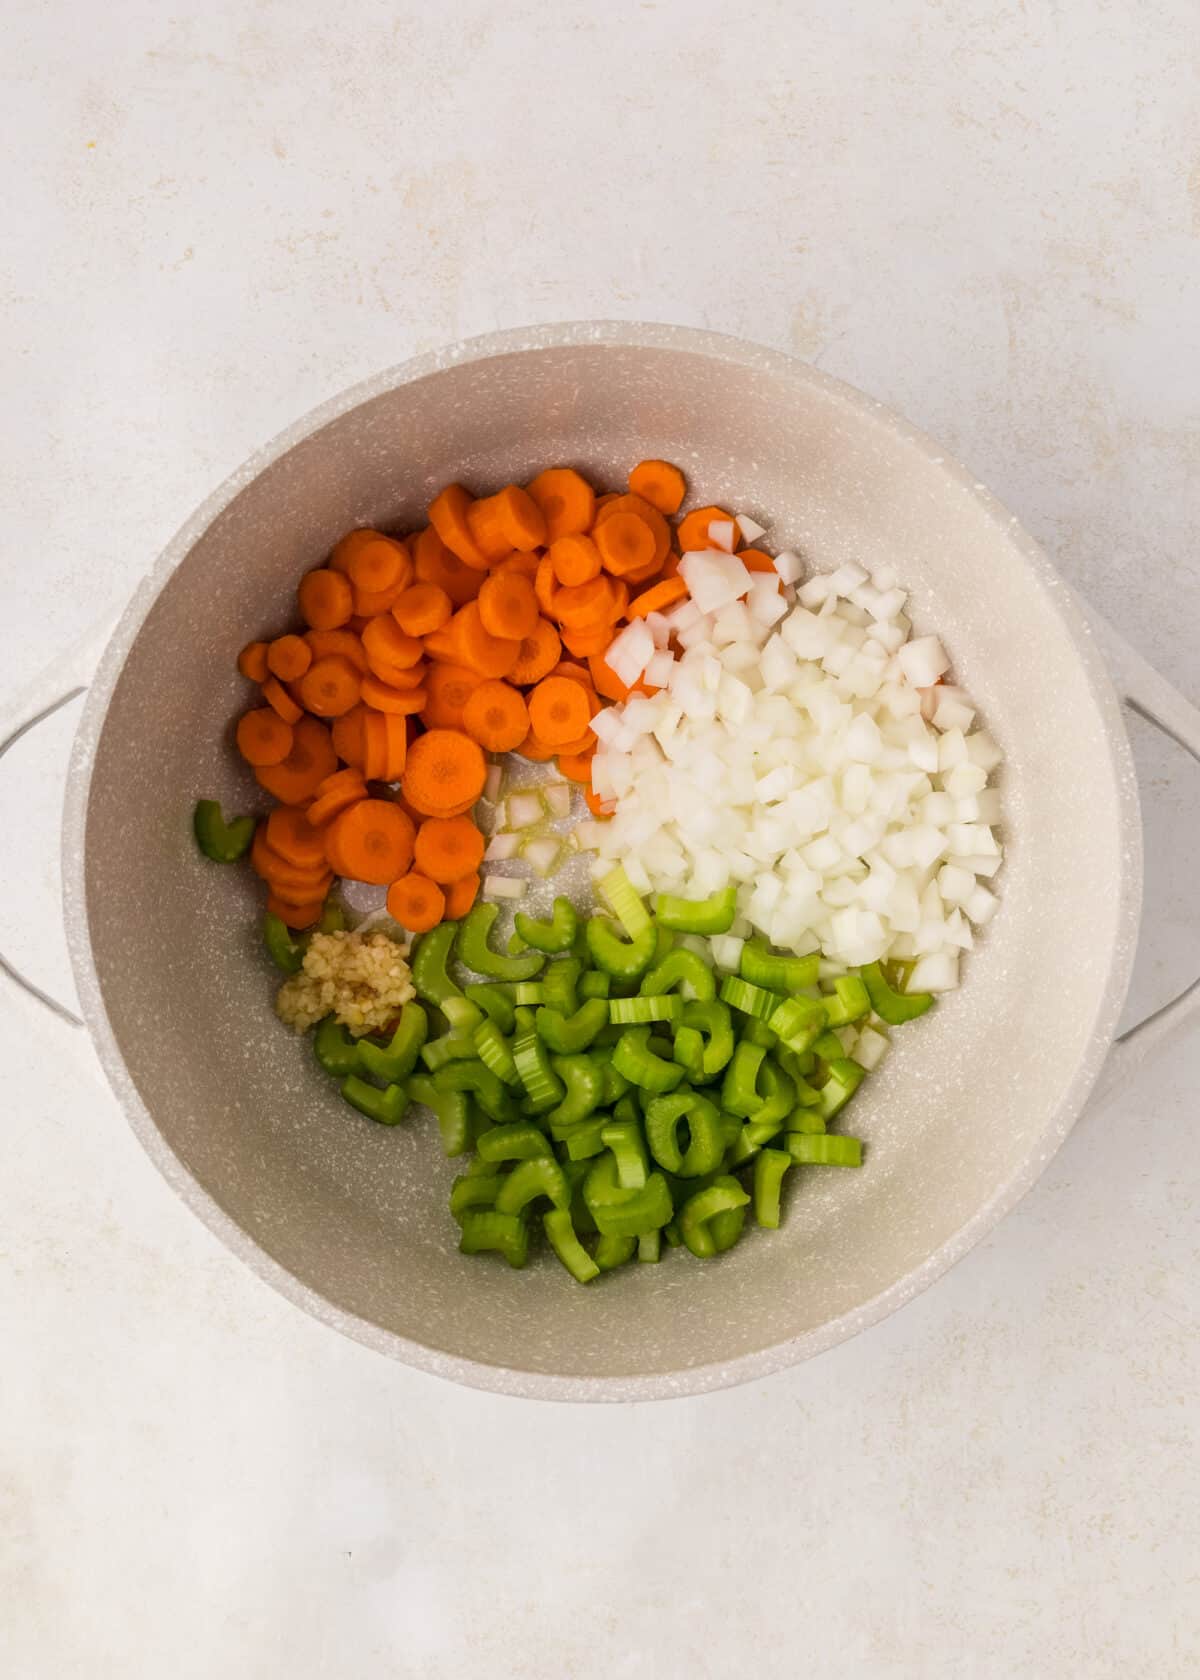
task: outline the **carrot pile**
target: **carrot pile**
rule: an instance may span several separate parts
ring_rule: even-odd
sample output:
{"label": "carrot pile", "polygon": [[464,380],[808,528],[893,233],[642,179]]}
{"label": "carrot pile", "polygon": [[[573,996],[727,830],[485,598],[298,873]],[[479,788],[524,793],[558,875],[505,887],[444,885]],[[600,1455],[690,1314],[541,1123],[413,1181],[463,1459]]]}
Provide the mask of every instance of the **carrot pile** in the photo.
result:
{"label": "carrot pile", "polygon": [[632,469],[627,494],[600,494],[572,467],[555,467],[480,499],[451,484],[429,505],[429,525],[405,539],[362,528],[343,536],[325,563],[302,578],[296,595],[303,628],[242,648],[237,668],[260,689],[259,702],[236,723],[236,744],[262,787],[280,803],[257,830],[251,861],[269,889],[269,907],[294,929],[315,923],[334,875],[388,886],[388,910],[413,933],[466,914],[478,893],[485,838],[469,814],[484,791],[488,753],[516,752],[534,761],[556,760],[562,775],[582,785],[593,813],[604,815],[591,790],[592,720],[606,701],[623,701],[630,691],[604,661],[605,650],[626,622],[669,607],[688,593],[677,573],[681,552],[706,545],[709,523],[731,517],[715,506],[696,510],[672,527],[687,487],[677,466],[649,459]]}

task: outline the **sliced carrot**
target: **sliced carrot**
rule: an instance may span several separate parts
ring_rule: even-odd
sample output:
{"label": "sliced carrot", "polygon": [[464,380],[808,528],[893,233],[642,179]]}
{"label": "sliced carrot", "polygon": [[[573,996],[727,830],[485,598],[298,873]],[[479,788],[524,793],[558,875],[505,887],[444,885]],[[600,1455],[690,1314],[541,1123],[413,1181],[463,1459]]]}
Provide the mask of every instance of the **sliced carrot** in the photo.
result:
{"label": "sliced carrot", "polygon": [[782,580],[777,572],[773,558],[760,549],[748,548],[737,552],[736,556],[751,573],[762,575],[773,574],[780,588],[782,588]]}
{"label": "sliced carrot", "polygon": [[412,541],[416,577],[418,581],[439,587],[447,594],[455,607],[463,605],[477,595],[482,581],[480,571],[468,566],[444,544],[433,526],[428,526],[416,534]]}
{"label": "sliced carrot", "polygon": [[483,582],[478,599],[479,618],[484,628],[493,636],[520,641],[534,630],[539,617],[539,604],[530,578],[510,570],[491,575]]}
{"label": "sliced carrot", "polygon": [[603,653],[608,647],[613,639],[613,631],[611,625],[606,624],[600,628],[581,630],[564,629],[562,633],[563,644],[574,657],[589,657]]}
{"label": "sliced carrot", "polygon": [[528,551],[545,543],[547,536],[545,519],[538,504],[526,490],[511,483],[493,495],[474,502],[467,508],[467,521],[471,534],[480,550],[488,555],[490,561],[500,560],[513,550]]}
{"label": "sliced carrot", "polygon": [[255,775],[260,785],[284,804],[301,805],[312,797],[321,781],[337,768],[337,758],[328,729],[314,718],[302,715],[294,726],[293,744],[286,758],[274,765],[255,768]]}
{"label": "sliced carrot", "polygon": [[461,729],[464,707],[470,695],[484,680],[478,672],[463,666],[435,661],[429,666],[426,684],[427,700],[423,711],[424,720],[429,728]]}
{"label": "sliced carrot", "polygon": [[555,595],[555,614],[560,624],[568,628],[593,629],[612,622],[619,614],[621,602],[614,580],[604,573],[580,585],[558,588]]}
{"label": "sliced carrot", "polygon": [[517,660],[508,674],[508,678],[512,683],[527,686],[535,683],[550,672],[558,661],[561,650],[561,640],[555,627],[546,618],[539,618],[533,632],[522,640]]}
{"label": "sliced carrot", "polygon": [[293,904],[272,893],[268,893],[267,902],[267,910],[276,915],[292,930],[301,930],[310,926],[319,919],[324,907],[324,898],[303,904]]}
{"label": "sliced carrot", "polygon": [[542,614],[548,618],[555,618],[555,602],[558,584],[551,557],[546,553],[539,562],[534,581],[535,595]]}
{"label": "sliced carrot", "polygon": [[450,484],[429,505],[428,513],[431,524],[444,545],[465,564],[475,570],[482,572],[488,569],[487,557],[479,548],[471,531],[468,518],[473,499],[461,485]]}
{"label": "sliced carrot", "polygon": [[596,496],[593,518],[589,529],[593,529],[601,513],[613,504],[621,499],[621,492],[609,492]]}
{"label": "sliced carrot", "polygon": [[446,899],[440,887],[414,870],[389,885],[386,904],[389,914],[408,931],[415,933],[428,931],[440,923],[446,911]]}
{"label": "sliced carrot", "polygon": [[514,550],[503,509],[496,496],[476,499],[467,509],[468,528],[477,547],[486,557],[490,568],[507,558]]}
{"label": "sliced carrot", "polygon": [[391,609],[392,615],[404,633],[411,637],[422,637],[442,627],[451,618],[454,608],[447,591],[435,584],[419,582],[410,585],[398,596]]}
{"label": "sliced carrot", "polygon": [[294,724],[302,717],[303,708],[275,677],[268,677],[262,686],[263,697],[284,722]]}
{"label": "sliced carrot", "polygon": [[558,677],[567,677],[579,683],[591,693],[594,689],[592,679],[588,671],[584,666],[569,660],[562,660],[555,667],[551,675]]}
{"label": "sliced carrot", "polygon": [[362,720],[363,740],[363,775],[368,780],[391,782],[399,780],[403,773],[406,761],[408,736],[406,717],[397,714],[381,712],[368,708]]}
{"label": "sliced carrot", "polygon": [[383,537],[358,546],[347,562],[346,570],[355,594],[380,594],[388,591],[403,589],[411,577],[412,563],[407,549],[402,542]]}
{"label": "sliced carrot", "polygon": [[403,874],[412,864],[414,837],[413,824],[405,812],[392,801],[369,798],[355,804],[337,816],[324,832],[325,855],[334,871],[343,877],[373,884],[387,884]]}
{"label": "sliced carrot", "polygon": [[686,485],[683,473],[676,465],[660,459],[647,459],[637,464],[630,472],[628,482],[630,491],[639,495],[666,516],[677,512],[686,494]]}
{"label": "sliced carrot", "polygon": [[250,856],[252,868],[280,897],[295,903],[303,903],[322,898],[333,880],[322,847],[315,863],[302,865],[290,863],[268,843],[265,822],[259,824],[253,840]]}
{"label": "sliced carrot", "polygon": [[244,759],[253,766],[268,766],[282,762],[291,750],[293,742],[293,726],[270,707],[261,707],[248,712],[239,719],[236,730],[236,741],[238,749]]}
{"label": "sliced carrot", "polygon": [[588,664],[594,686],[600,695],[612,701],[623,702],[631,691],[604,660],[601,654],[593,654],[588,659]]}
{"label": "sliced carrot", "polygon": [[[451,632],[456,650],[456,661],[475,669],[485,678],[505,677],[516,662],[520,651],[520,638],[495,636],[484,626],[479,601],[471,601],[459,610],[446,630]],[[435,633],[442,637],[446,631]],[[432,639],[428,640],[432,651]]]}
{"label": "sliced carrot", "polygon": [[676,536],[681,552],[703,551],[715,547],[709,536],[709,526],[715,522],[732,521],[732,515],[714,504],[690,511],[680,522],[676,530]]}
{"label": "sliced carrot", "polygon": [[514,573],[528,577],[531,581],[536,578],[539,564],[542,557],[542,550],[536,548],[527,552],[515,551],[506,558],[497,562],[492,568],[492,575]]}
{"label": "sliced carrot", "polygon": [[420,715],[425,709],[428,699],[428,690],[422,683],[406,687],[393,683],[384,683],[380,678],[371,679],[371,694],[364,688],[363,701],[374,709],[393,715],[406,717]]}
{"label": "sliced carrot", "polygon": [[656,612],[661,612],[688,596],[687,585],[679,577],[672,577],[659,583],[635,597],[628,605],[626,615],[631,620]]}
{"label": "sliced carrot", "polygon": [[598,575],[602,567],[600,552],[592,538],[584,534],[574,534],[557,538],[547,550],[557,581],[562,585],[573,586],[585,583]]}
{"label": "sliced carrot", "polygon": [[333,721],[331,736],[333,747],[338,760],[362,772],[365,762],[364,721],[369,708],[362,704]]}
{"label": "sliced carrot", "polygon": [[306,811],[309,823],[315,827],[321,826],[359,799],[367,797],[367,788],[360,770],[352,767],[337,771],[323,780],[316,790],[316,795]]}
{"label": "sliced carrot", "polygon": [[394,689],[411,689],[423,686],[428,672],[428,662],[422,657],[414,664],[406,667],[396,666],[383,659],[376,659],[376,671],[370,671],[366,674],[376,676],[377,680]]}
{"label": "sliced carrot", "polygon": [[439,885],[447,885],[477,872],[485,850],[484,835],[466,815],[453,818],[429,818],[418,828],[414,848],[414,862],[417,870]]}
{"label": "sliced carrot", "polygon": [[342,716],[359,703],[362,678],[352,663],[342,655],[331,655],[315,660],[300,681],[300,692],[307,710],[320,717],[331,718]]}
{"label": "sliced carrot", "polygon": [[574,468],[548,468],[537,475],[528,486],[528,493],[540,507],[545,523],[547,538],[551,542],[560,537],[588,531],[594,517],[596,498],[591,486]]}
{"label": "sliced carrot", "polygon": [[445,918],[451,920],[461,920],[472,907],[479,893],[481,882],[479,873],[475,872],[460,879],[449,886],[445,893]]}
{"label": "sliced carrot", "polygon": [[620,577],[655,564],[656,547],[655,534],[645,519],[633,512],[614,512],[595,528],[594,539],[605,569],[614,575]]}
{"label": "sliced carrot", "polygon": [[525,700],[517,689],[500,680],[485,680],[469,695],[461,712],[461,727],[487,751],[504,752],[516,749],[529,731],[529,716]]}
{"label": "sliced carrot", "polygon": [[331,568],[321,568],[310,572],[301,579],[297,593],[300,616],[311,629],[321,631],[335,630],[345,624],[353,614],[353,590],[348,580],[342,573]]}
{"label": "sliced carrot", "polygon": [[387,671],[393,669],[406,669],[415,666],[423,656],[424,646],[420,640],[404,632],[389,611],[373,618],[364,629],[362,637],[363,646],[368,665],[374,673],[387,680]]}
{"label": "sliced carrot", "polygon": [[443,663],[459,665],[463,664],[461,625],[454,616],[450,621],[439,629],[428,634],[424,639],[424,648],[426,653],[432,660]]}
{"label": "sliced carrot", "polygon": [[411,576],[411,569],[403,580],[389,588],[379,591],[367,591],[355,588],[353,597],[356,620],[368,620],[388,613]]}
{"label": "sliced carrot", "polygon": [[314,660],[328,656],[342,656],[349,660],[362,675],[369,669],[360,636],[346,627],[324,631],[313,630],[307,631],[304,638],[312,651]]}
{"label": "sliced carrot", "polygon": [[544,679],[533,689],[528,705],[531,729],[543,743],[554,746],[575,739],[587,728],[591,715],[586,695],[579,684],[568,678],[550,676]]}
{"label": "sliced carrot", "polygon": [[384,534],[372,528],[356,528],[345,534],[334,546],[328,562],[329,568],[343,575],[347,575],[350,561],[361,548],[382,538]]}
{"label": "sliced carrot", "polygon": [[[362,679],[361,698],[364,704],[376,710],[401,715],[411,715],[423,709],[428,694],[421,679],[427,672],[428,667],[422,666],[413,668],[418,674],[418,681],[396,683],[386,682],[372,674]],[[409,677],[409,672],[395,672],[396,677]]]}
{"label": "sliced carrot", "polygon": [[305,811],[295,807],[280,805],[273,809],[266,820],[265,839],[272,850],[289,863],[301,869],[324,864],[324,844],[321,836],[313,826]]}
{"label": "sliced carrot", "polygon": [[521,756],[535,762],[548,762],[556,756],[558,750],[556,746],[544,742],[531,730],[516,750]]}
{"label": "sliced carrot", "polygon": [[589,787],[585,791],[584,797],[589,809],[594,817],[600,820],[609,820],[613,813],[613,805],[600,799],[596,794],[593,789]]}
{"label": "sliced carrot", "polygon": [[594,749],[577,754],[568,754],[560,752],[557,756],[558,767],[561,774],[568,779],[590,788],[592,760],[594,756]]}
{"label": "sliced carrot", "polygon": [[671,549],[671,527],[661,513],[641,496],[630,493],[615,498],[599,511],[593,526],[592,534],[595,539],[599,530],[612,518],[619,514],[635,514],[647,524],[654,535],[656,565],[662,565]]}
{"label": "sliced carrot", "polygon": [[468,800],[473,803],[482,793],[487,769],[483,751],[469,735],[454,729],[434,728],[417,738],[410,749],[403,784],[404,795],[413,808],[430,815],[446,815],[448,808]]}
{"label": "sliced carrot", "polygon": [[246,645],[238,655],[237,666],[240,673],[251,681],[258,683],[265,681],[269,673],[267,661],[268,644],[263,641],[255,641]]}
{"label": "sliced carrot", "polygon": [[561,755],[574,756],[593,753],[598,744],[594,731],[590,727],[580,735],[569,741],[555,743],[552,750],[556,756]]}
{"label": "sliced carrot", "polygon": [[302,676],[312,662],[312,652],[302,637],[294,634],[287,634],[276,639],[269,645],[267,659],[269,671],[284,682],[294,681]]}

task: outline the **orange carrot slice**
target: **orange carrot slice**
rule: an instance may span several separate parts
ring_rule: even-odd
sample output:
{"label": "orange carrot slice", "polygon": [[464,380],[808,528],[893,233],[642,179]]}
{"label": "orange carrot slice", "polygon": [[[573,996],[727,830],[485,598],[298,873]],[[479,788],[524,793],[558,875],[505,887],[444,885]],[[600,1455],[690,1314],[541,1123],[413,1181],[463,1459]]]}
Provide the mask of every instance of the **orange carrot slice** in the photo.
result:
{"label": "orange carrot slice", "polygon": [[392,616],[406,635],[418,638],[437,630],[449,621],[454,609],[450,596],[444,589],[435,584],[420,582],[408,586],[398,597],[391,609]]}
{"label": "orange carrot slice", "polygon": [[367,788],[360,770],[352,767],[334,772],[319,784],[313,801],[307,808],[306,814],[309,822],[313,827],[320,827],[361,798],[367,797]]}
{"label": "orange carrot slice", "polygon": [[444,545],[466,565],[482,573],[488,569],[487,557],[479,548],[470,529],[468,514],[473,500],[462,486],[451,483],[431,503],[428,512],[431,524]]}
{"label": "orange carrot slice", "polygon": [[434,728],[419,736],[410,749],[403,784],[404,796],[415,809],[429,815],[446,815],[449,809],[466,801],[473,803],[481,795],[486,777],[486,762],[481,747],[465,732],[444,728]]}
{"label": "orange carrot slice", "polygon": [[601,554],[595,542],[585,534],[572,534],[557,538],[549,547],[548,552],[557,582],[565,586],[574,586],[583,584],[598,576],[602,568]]}
{"label": "orange carrot slice", "polygon": [[416,577],[418,581],[436,586],[446,593],[455,607],[463,605],[477,595],[482,581],[480,571],[468,566],[444,544],[433,526],[428,526],[416,534],[412,541]]}
{"label": "orange carrot slice", "polygon": [[[418,680],[408,683],[386,682],[372,674],[362,679],[361,698],[364,704],[379,711],[402,715],[412,715],[422,711],[427,699],[427,692],[421,679],[428,667],[417,667]],[[407,677],[409,673],[395,672],[394,677]]]}
{"label": "orange carrot slice", "polygon": [[353,614],[353,590],[347,578],[339,571],[329,568],[318,568],[302,578],[297,592],[300,615],[311,629],[321,631],[334,630],[344,625]]}
{"label": "orange carrot slice", "polygon": [[262,686],[263,697],[284,722],[294,724],[301,718],[303,709],[276,678],[269,676]]}
{"label": "orange carrot slice", "polygon": [[293,743],[288,755],[276,765],[256,767],[255,776],[261,786],[284,804],[301,805],[312,797],[321,781],[337,769],[337,758],[327,729],[313,717],[301,716],[294,726]]}
{"label": "orange carrot slice", "polygon": [[407,930],[414,933],[428,931],[439,924],[446,912],[446,899],[440,887],[414,870],[390,884],[387,896],[387,908],[390,915]]}
{"label": "orange carrot slice", "polygon": [[439,885],[447,885],[478,871],[485,848],[484,835],[466,815],[453,818],[429,818],[418,828],[414,848],[414,862],[417,870]]}
{"label": "orange carrot slice", "polygon": [[[520,638],[494,636],[483,624],[479,601],[471,601],[459,610],[444,631],[435,633],[437,637],[448,636],[455,653],[455,662],[474,668],[485,678],[505,677],[516,662],[520,651]],[[433,638],[428,638],[427,644],[433,652]]]}
{"label": "orange carrot slice", "polygon": [[672,515],[678,511],[686,492],[686,485],[683,473],[676,465],[659,459],[647,459],[639,463],[630,471],[628,482],[630,491],[639,495],[664,515]]}
{"label": "orange carrot slice", "polygon": [[268,893],[267,902],[267,910],[276,915],[292,930],[301,930],[310,926],[318,920],[324,907],[324,898],[302,904],[294,904],[281,898],[276,894]]}
{"label": "orange carrot slice", "polygon": [[277,764],[283,761],[291,750],[293,742],[293,726],[270,707],[261,707],[246,713],[239,719],[236,730],[236,744],[245,761],[255,767]]}
{"label": "orange carrot slice", "polygon": [[558,661],[561,650],[561,640],[555,627],[546,618],[539,618],[533,632],[522,640],[517,660],[507,675],[510,682],[523,686],[534,684],[550,672]]}
{"label": "orange carrot slice", "polygon": [[614,512],[595,528],[594,539],[604,567],[615,576],[621,577],[655,564],[656,544],[654,532],[644,518],[634,512]]}
{"label": "orange carrot slice", "polygon": [[240,673],[253,682],[260,683],[264,682],[269,674],[267,660],[268,644],[263,641],[255,641],[246,645],[238,655],[237,666]]}
{"label": "orange carrot slice", "polygon": [[414,831],[412,821],[398,805],[390,801],[368,798],[353,805],[334,818],[323,834],[325,854],[332,869],[343,877],[373,884],[386,884],[409,869],[413,855]]}
{"label": "orange carrot slice", "polygon": [[590,788],[591,780],[591,768],[594,749],[577,754],[559,753],[557,759],[559,771],[566,778]]}
{"label": "orange carrot slice", "polygon": [[626,615],[630,620],[648,615],[653,612],[662,612],[688,595],[687,585],[679,577],[672,577],[659,583],[635,597],[628,606]]}
{"label": "orange carrot slice", "polygon": [[449,886],[445,893],[445,918],[451,920],[461,920],[472,907],[479,893],[481,882],[480,874],[476,872],[463,877]]}
{"label": "orange carrot slice", "polygon": [[340,656],[349,660],[362,675],[369,669],[360,636],[346,627],[324,631],[311,630],[306,633],[304,638],[312,651],[314,660],[329,656]]}
{"label": "orange carrot slice", "polygon": [[586,695],[578,683],[568,678],[550,676],[542,680],[532,692],[528,705],[531,729],[541,742],[554,747],[577,738],[587,728],[591,715]]}
{"label": "orange carrot slice", "polygon": [[429,667],[426,683],[427,702],[423,710],[424,723],[431,728],[461,729],[463,712],[467,700],[476,687],[484,680],[478,672],[466,667],[434,661]]}
{"label": "orange carrot slice", "polygon": [[680,522],[675,533],[681,552],[703,551],[715,546],[709,538],[709,526],[715,522],[732,521],[732,515],[714,504],[690,511]]}
{"label": "orange carrot slice", "polygon": [[539,506],[545,523],[546,539],[551,542],[560,537],[587,532],[595,515],[596,497],[591,485],[573,468],[548,468],[537,475],[528,486],[528,493]]}
{"label": "orange carrot slice", "polygon": [[303,676],[312,662],[312,651],[300,635],[288,634],[274,640],[268,647],[267,662],[270,672],[284,682],[292,682]]}
{"label": "orange carrot slice", "polygon": [[340,717],[359,703],[362,679],[353,664],[344,656],[332,655],[315,660],[300,681],[300,692],[306,709],[318,716],[329,718]]}
{"label": "orange carrot slice", "polygon": [[517,689],[500,680],[485,680],[469,695],[461,711],[461,727],[487,751],[504,752],[516,749],[529,731],[529,716],[525,700]]}
{"label": "orange carrot slice", "polygon": [[520,641],[533,632],[539,617],[539,606],[532,582],[518,572],[507,570],[489,576],[482,585],[478,599],[479,620],[492,636]]}

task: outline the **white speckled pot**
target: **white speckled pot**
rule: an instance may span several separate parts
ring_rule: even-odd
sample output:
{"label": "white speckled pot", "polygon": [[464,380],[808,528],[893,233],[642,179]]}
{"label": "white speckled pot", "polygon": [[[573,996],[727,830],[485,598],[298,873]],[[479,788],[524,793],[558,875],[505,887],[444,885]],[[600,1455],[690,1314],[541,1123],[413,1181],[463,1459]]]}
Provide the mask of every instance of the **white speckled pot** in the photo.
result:
{"label": "white speckled pot", "polygon": [[[97,672],[73,757],[65,830],[68,927],[83,1010],[107,1072],[148,1152],[194,1210],[262,1276],[320,1318],[375,1348],[437,1374],[518,1395],[623,1401],[684,1394],[757,1377],[823,1350],[901,1306],[973,1245],[1033,1182],[1066,1135],[1108,1056],[1133,957],[1141,890],[1140,824],[1133,772],[1114,690],[1088,624],[1036,545],[969,474],[881,406],[793,359],[708,333],[603,322],[498,334],[408,362],[324,405],[247,463],[179,532],[130,606]],[[452,1172],[427,1126],[383,1130],[353,1115],[271,1013],[272,978],[258,947],[256,882],[198,859],[188,825],[194,798],[214,794],[236,811],[253,794],[224,727],[245,701],[233,658],[245,640],[288,623],[297,576],[353,524],[414,525],[444,480],[488,488],[564,459],[613,485],[645,454],[679,460],[703,500],[731,501],[823,569],[848,558],[895,565],[912,592],[917,627],[936,628],[1004,750],[1008,849],[1001,912],[968,965],[966,987],[909,1031],[854,1110],[870,1159],[862,1173],[809,1173],[794,1191],[784,1232],[751,1233],[728,1257],[706,1265],[678,1255],[578,1289],[551,1260],[523,1272],[459,1258],[445,1199]],[[1123,690],[1196,751],[1198,716],[1128,652],[1118,652]],[[1145,1043],[1184,1017],[1193,992],[1142,1032]]]}

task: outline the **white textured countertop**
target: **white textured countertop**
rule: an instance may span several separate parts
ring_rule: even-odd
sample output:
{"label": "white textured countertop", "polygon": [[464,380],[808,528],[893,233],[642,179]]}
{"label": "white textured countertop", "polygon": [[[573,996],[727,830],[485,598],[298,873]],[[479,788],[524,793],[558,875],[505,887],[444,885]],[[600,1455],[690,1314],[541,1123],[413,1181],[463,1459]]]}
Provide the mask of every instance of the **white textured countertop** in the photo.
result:
{"label": "white textured countertop", "polygon": [[[0,473],[5,507],[0,715],[53,656],[116,611],[178,523],[252,449],[318,400],[410,352],[499,325],[609,315],[697,323],[791,349],[894,404],[970,463],[1045,544],[1071,582],[1194,700],[1200,700],[1200,29],[1194,0],[783,0],[623,2],[218,0],[184,9],[131,0],[26,0],[6,12]],[[319,1326],[255,1281],[176,1201],[144,1158],[74,1033],[0,990],[0,1673],[8,1680],[311,1680],[349,1676],[650,1680],[754,1674],[777,1680],[1166,1680],[1200,1673],[1198,1231],[1200,1036],[1178,1041],[1107,1105],[1092,1107],[1033,1194],[964,1264],[892,1321],[810,1364],[755,1386],[683,1402],[596,1409],[523,1403],[456,1389],[393,1365]],[[1151,856],[1133,1015],[1170,996],[1198,965],[1200,771],[1137,724]],[[62,990],[55,830],[70,717],[63,717],[0,768],[0,947]]]}

